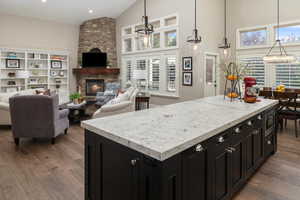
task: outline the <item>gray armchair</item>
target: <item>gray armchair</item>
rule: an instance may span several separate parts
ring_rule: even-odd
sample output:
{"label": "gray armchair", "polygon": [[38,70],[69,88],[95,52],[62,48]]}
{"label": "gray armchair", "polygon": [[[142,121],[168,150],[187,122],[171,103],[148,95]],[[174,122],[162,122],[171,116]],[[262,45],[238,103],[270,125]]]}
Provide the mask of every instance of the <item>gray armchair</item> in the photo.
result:
{"label": "gray armchair", "polygon": [[116,82],[112,82],[110,83],[106,83],[105,92],[98,92],[96,96],[96,105],[101,106],[105,105],[107,102],[114,98],[118,95],[118,91],[119,91],[121,87],[120,83]]}
{"label": "gray armchair", "polygon": [[12,123],[12,130],[16,145],[19,145],[20,138],[51,138],[54,145],[55,139],[58,135],[63,133],[67,134],[67,129],[69,128],[69,124],[68,115],[69,111],[67,109],[59,110],[59,100],[57,95],[50,96],[38,95],[28,95],[24,96],[16,96],[9,99],[11,119]]}

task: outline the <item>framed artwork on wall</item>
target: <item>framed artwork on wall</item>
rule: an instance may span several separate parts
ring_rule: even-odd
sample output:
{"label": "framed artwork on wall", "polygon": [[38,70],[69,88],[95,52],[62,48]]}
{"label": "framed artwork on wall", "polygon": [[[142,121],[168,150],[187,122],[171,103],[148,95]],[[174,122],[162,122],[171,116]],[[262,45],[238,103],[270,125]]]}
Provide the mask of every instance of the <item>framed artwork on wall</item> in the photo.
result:
{"label": "framed artwork on wall", "polygon": [[52,59],[51,64],[51,68],[56,69],[61,69],[62,67],[62,61],[55,61],[57,60],[53,61]]}
{"label": "framed artwork on wall", "polygon": [[18,59],[6,59],[6,68],[20,68],[20,60]]}
{"label": "framed artwork on wall", "polygon": [[182,64],[183,67],[183,71],[192,71],[193,65],[193,61],[192,57],[183,57]]}
{"label": "framed artwork on wall", "polygon": [[183,77],[182,78],[183,82],[183,86],[192,86],[193,84],[193,76],[192,72],[183,72]]}

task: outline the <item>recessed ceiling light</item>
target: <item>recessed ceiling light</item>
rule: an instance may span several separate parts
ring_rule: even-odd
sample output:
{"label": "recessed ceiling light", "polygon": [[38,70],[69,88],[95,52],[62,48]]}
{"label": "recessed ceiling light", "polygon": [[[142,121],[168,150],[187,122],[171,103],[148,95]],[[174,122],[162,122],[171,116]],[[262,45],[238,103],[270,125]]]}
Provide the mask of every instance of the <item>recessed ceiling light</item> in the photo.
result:
{"label": "recessed ceiling light", "polygon": [[92,11],[94,10],[90,9],[87,11],[91,14],[94,12]]}
{"label": "recessed ceiling light", "polygon": [[46,0],[40,0],[44,3],[46,3],[48,1]]}

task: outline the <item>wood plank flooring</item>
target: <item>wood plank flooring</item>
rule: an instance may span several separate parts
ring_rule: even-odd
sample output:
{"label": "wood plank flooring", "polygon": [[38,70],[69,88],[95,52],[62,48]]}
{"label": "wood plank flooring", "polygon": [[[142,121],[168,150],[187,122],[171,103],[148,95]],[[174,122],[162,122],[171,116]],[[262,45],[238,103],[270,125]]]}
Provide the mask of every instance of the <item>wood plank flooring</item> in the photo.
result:
{"label": "wood plank flooring", "polygon": [[[60,136],[55,145],[51,145],[49,140],[39,140],[35,142],[31,140],[23,141],[19,149],[15,147],[11,134],[9,129],[0,128],[0,200],[84,200],[84,159],[83,155],[84,149],[84,139],[83,130],[78,126],[72,126],[69,130],[69,134]],[[278,153],[267,161],[260,169],[239,194],[234,197],[234,200],[300,200],[300,139],[295,138],[293,130],[293,124],[289,124],[287,128],[279,136]]]}

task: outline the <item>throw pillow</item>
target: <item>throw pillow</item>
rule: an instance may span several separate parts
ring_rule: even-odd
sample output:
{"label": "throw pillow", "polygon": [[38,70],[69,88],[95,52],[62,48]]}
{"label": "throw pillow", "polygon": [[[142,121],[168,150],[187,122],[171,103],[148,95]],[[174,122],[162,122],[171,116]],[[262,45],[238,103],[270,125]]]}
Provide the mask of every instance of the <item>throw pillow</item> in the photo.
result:
{"label": "throw pillow", "polygon": [[42,95],[51,96],[51,94],[50,89],[48,89],[43,91],[39,90],[36,90],[36,94],[38,95]]}
{"label": "throw pillow", "polygon": [[114,96],[114,91],[112,90],[105,90],[104,95],[105,96]]}
{"label": "throw pillow", "polygon": [[129,98],[128,92],[127,94],[126,92],[123,94],[119,94],[117,98],[119,98],[121,102],[123,101],[127,101]]}

